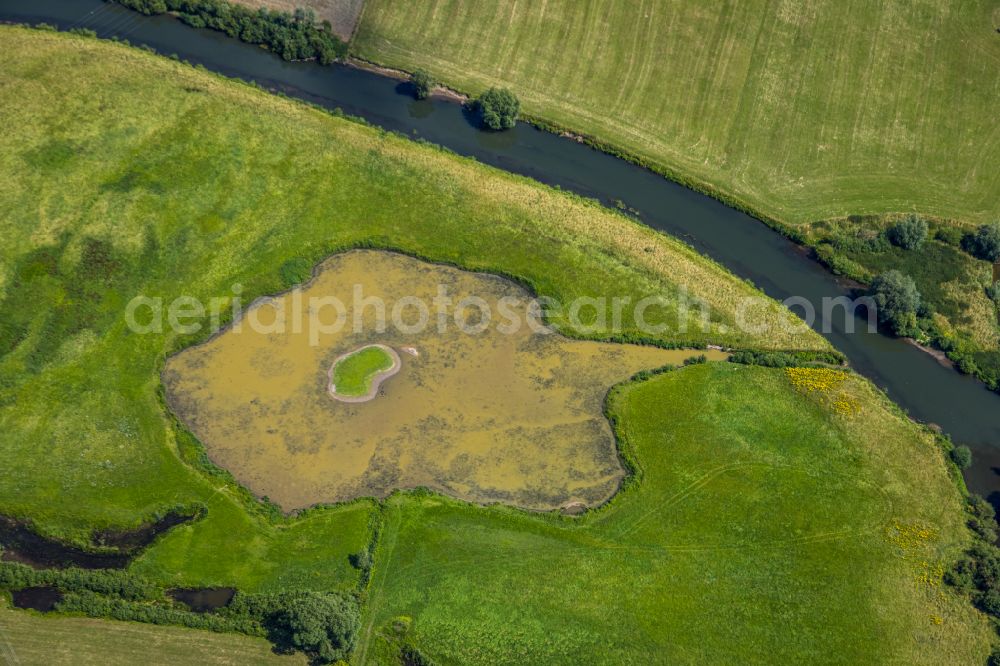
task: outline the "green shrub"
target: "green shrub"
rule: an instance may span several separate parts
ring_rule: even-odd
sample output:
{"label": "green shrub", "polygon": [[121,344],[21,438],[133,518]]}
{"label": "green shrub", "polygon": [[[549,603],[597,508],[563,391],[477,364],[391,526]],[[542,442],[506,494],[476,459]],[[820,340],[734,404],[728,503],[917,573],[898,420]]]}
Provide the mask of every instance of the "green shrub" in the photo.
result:
{"label": "green shrub", "polygon": [[954,247],[961,247],[964,235],[964,233],[961,228],[950,226],[943,226],[938,228],[935,234],[935,238],[939,241]]}
{"label": "green shrub", "polygon": [[368,550],[364,550],[357,553],[351,554],[349,558],[351,565],[356,569],[364,571],[370,568],[372,563],[371,555]]}
{"label": "green shrub", "polygon": [[65,592],[89,592],[130,601],[145,601],[162,599],[162,590],[149,581],[123,570],[109,569],[81,569],[77,568],[36,570],[20,563],[10,562],[0,562],[0,588],[11,589],[40,586],[54,586]]}
{"label": "green shrub", "polygon": [[968,524],[975,534],[975,539],[972,546],[959,561],[954,564],[943,578],[947,583],[970,594],[975,605],[995,618],[1000,617],[1000,551],[995,544],[997,536],[997,524],[993,507],[981,497],[972,494],[969,498],[967,508],[970,515]]}
{"label": "green shrub", "polygon": [[426,99],[435,85],[429,73],[422,69],[418,69],[411,75],[411,82],[414,88],[414,94],[417,99]]}
{"label": "green shrub", "polygon": [[435,666],[435,662],[428,657],[413,645],[405,642],[400,649],[400,657],[401,661],[404,666]]}
{"label": "green shrub", "polygon": [[766,367],[810,367],[820,365],[843,365],[845,361],[844,357],[838,352],[786,352],[744,350],[735,352],[729,357],[729,361],[733,363]]}
{"label": "green shrub", "polygon": [[198,29],[207,27],[205,20],[201,16],[194,14],[188,14],[184,13],[179,15],[179,18],[185,23],[190,26]]}
{"label": "green shrub", "polygon": [[957,362],[957,367],[960,372],[967,375],[977,375],[979,368],[972,356],[968,355],[962,355]]}
{"label": "green shrub", "polygon": [[871,273],[866,268],[846,255],[838,238],[836,244],[824,241],[813,248],[815,258],[830,268],[834,274],[847,276],[864,283],[871,279]]}
{"label": "green shrub", "polygon": [[968,509],[970,516],[968,523],[970,527],[980,539],[991,544],[997,540],[997,524],[995,511],[992,505],[983,498],[977,495],[971,495],[968,501]]}
{"label": "green shrub", "polygon": [[1000,221],[995,223],[981,226],[976,232],[965,236],[962,244],[964,249],[975,257],[991,262],[1000,261]]}
{"label": "green shrub", "polygon": [[877,307],[878,320],[886,325],[897,335],[913,335],[916,331],[916,317],[921,305],[921,297],[913,279],[895,270],[891,270],[877,276],[872,283],[870,294]]}
{"label": "green shrub", "polygon": [[509,129],[515,126],[519,113],[520,106],[517,97],[509,90],[505,88],[491,88],[480,96],[476,103],[480,120],[484,126],[495,131]]}
{"label": "green shrub", "polygon": [[683,362],[683,365],[686,366],[702,364],[707,363],[708,360],[705,354],[700,355],[686,358]]}
{"label": "green shrub", "polygon": [[912,215],[889,228],[887,235],[888,239],[892,244],[907,250],[914,250],[919,248],[925,241],[928,233],[928,225],[923,219]]}
{"label": "green shrub", "polygon": [[327,663],[347,658],[353,649],[360,625],[360,613],[357,603],[354,599],[330,593],[300,591],[269,594],[237,595],[225,610],[225,615],[246,618],[259,623],[266,630],[268,637],[280,650],[301,650],[311,657],[314,663]]}
{"label": "green shrub", "polygon": [[952,449],[950,456],[953,462],[961,469],[966,469],[970,467],[972,463],[972,453],[968,446],[960,445]]}
{"label": "green shrub", "polygon": [[997,307],[1000,307],[1000,281],[995,282],[986,289],[987,296],[992,300]]}
{"label": "green shrub", "polygon": [[82,614],[86,616],[163,625],[173,625],[219,632],[239,632],[257,636],[262,633],[260,627],[249,618],[226,616],[209,613],[196,613],[176,608],[164,602],[160,604],[135,602],[121,599],[104,597],[89,591],[67,593],[57,604],[56,609],[61,612]]}

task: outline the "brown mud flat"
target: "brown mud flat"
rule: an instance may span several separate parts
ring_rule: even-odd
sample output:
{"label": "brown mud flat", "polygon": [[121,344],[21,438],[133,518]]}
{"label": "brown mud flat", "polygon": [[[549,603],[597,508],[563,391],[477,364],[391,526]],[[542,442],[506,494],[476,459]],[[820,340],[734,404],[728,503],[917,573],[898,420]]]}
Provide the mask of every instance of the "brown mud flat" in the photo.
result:
{"label": "brown mud flat", "polygon": [[[537,333],[524,324],[514,333],[498,331],[500,299],[507,298],[522,321],[531,295],[508,279],[425,262],[396,253],[360,250],[337,255],[325,261],[298,297],[336,297],[347,305],[347,323],[341,331],[320,336],[311,346],[308,325],[293,326],[294,291],[261,301],[244,314],[267,326],[285,320],[285,333],[254,332],[250,326],[227,329],[205,343],[168,358],[163,375],[168,405],[203,443],[210,458],[258,495],[266,495],[287,510],[367,496],[383,497],[400,488],[427,487],[466,500],[482,503],[502,502],[529,509],[550,510],[571,505],[596,506],[615,494],[624,475],[611,429],[602,411],[608,389],[640,371],[678,363],[702,352],[573,340],[551,332]],[[390,324],[382,333],[375,330],[375,307],[361,309],[362,332],[354,333],[351,305],[357,284],[365,297],[382,297],[389,312],[400,297],[415,297],[430,305],[443,285],[455,303],[468,296],[480,297],[491,307],[495,321],[477,336],[461,332],[451,319],[441,333],[435,316],[422,333],[403,333]],[[348,350],[375,343],[397,348],[414,347],[420,350],[382,390],[378,400],[357,404],[335,402],[326,391],[330,362]],[[467,323],[479,323],[472,307],[465,311]],[[727,354],[710,350],[704,353],[714,361]],[[407,324],[417,318],[403,313]]]}

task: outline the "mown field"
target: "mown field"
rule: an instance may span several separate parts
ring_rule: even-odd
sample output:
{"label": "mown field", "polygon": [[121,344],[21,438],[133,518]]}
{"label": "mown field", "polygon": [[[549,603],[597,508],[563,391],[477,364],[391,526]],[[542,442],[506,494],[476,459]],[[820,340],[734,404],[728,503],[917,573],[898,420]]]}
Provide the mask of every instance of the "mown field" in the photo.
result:
{"label": "mown field", "polygon": [[[969,602],[941,584],[941,573],[967,541],[959,491],[932,436],[908,421],[860,378],[819,375],[813,392],[789,373],[719,363],[694,366],[612,391],[608,405],[623,440],[623,453],[641,472],[609,506],[574,523],[570,518],[475,506],[425,492],[395,494],[380,507],[368,499],[284,518],[254,502],[223,473],[204,468],[201,446],[178,428],[162,404],[159,372],[167,355],[201,337],[130,333],[122,318],[132,296],[225,296],[237,281],[248,299],[288,287],[295,268],[351,246],[388,247],[463,267],[506,274],[551,297],[666,295],[668,302],[655,319],[672,326],[661,342],[747,347],[828,349],[817,335],[777,326],[791,315],[770,301],[760,308],[771,327],[747,334],[733,326],[735,303],[760,293],[686,247],[592,204],[408,140],[362,126],[138,50],[80,37],[2,27],[0,45],[0,188],[0,450],[0,513],[29,518],[48,534],[84,541],[92,528],[131,526],[173,506],[204,506],[205,519],[170,531],[131,567],[163,585],[232,585],[248,591],[285,589],[352,590],[360,581],[348,558],[370,543],[375,520],[382,520],[357,663],[393,663],[406,642],[443,663],[524,663],[529,656],[553,663],[650,663],[667,654],[680,661],[779,659],[981,664],[989,651],[987,626]],[[678,304],[681,284],[711,309],[711,327],[703,331]],[[14,622],[43,621],[17,613]]]}
{"label": "mown field", "polygon": [[279,656],[273,653],[268,641],[234,634],[221,634],[170,627],[78,618],[46,617],[10,610],[0,605],[0,661],[11,666],[29,666],[39,664],[84,666],[89,665],[130,666],[138,663],[157,664],[203,664],[207,666],[298,666],[306,662],[302,656]]}
{"label": "mown field", "polygon": [[[934,439],[907,421],[865,381],[828,371],[808,371],[800,389],[784,371],[712,363],[680,370],[613,391],[609,405],[619,424],[625,452],[641,468],[641,481],[617,497],[609,507],[578,522],[530,517],[504,509],[478,510],[444,498],[403,495],[390,499],[370,594],[366,640],[358,652],[360,663],[381,663],[390,642],[409,641],[439,664],[715,663],[982,663],[989,630],[970,607],[938,578],[965,540],[958,499]],[[410,618],[404,638],[394,625]]]}
{"label": "mown field", "polygon": [[973,222],[991,221],[1000,215],[1000,172],[991,166],[1000,161],[1000,137],[995,120],[1000,78],[995,75],[1000,59],[1000,9],[993,0],[896,2],[858,0],[754,1],[714,5],[668,0],[553,0],[543,3],[461,0],[367,0],[352,49],[362,57],[410,71],[421,66],[447,84],[474,94],[492,85],[507,85],[517,92],[527,113],[603,140],[715,189],[789,225],[855,214],[910,211]]}
{"label": "mown field", "polygon": [[[365,502],[312,514],[305,521],[276,521],[248,507],[241,492],[219,476],[207,477],[180,459],[198,460],[199,446],[173,425],[159,398],[159,373],[166,354],[199,338],[178,339],[173,333],[132,335],[125,324],[124,307],[134,296],[228,296],[234,283],[242,284],[245,301],[286,288],[288,262],[312,265],[336,250],[365,245],[393,247],[434,259],[514,275],[540,292],[568,302],[575,295],[675,296],[667,308],[651,308],[648,317],[677,329],[681,316],[676,297],[680,283],[713,311],[710,331],[691,320],[688,332],[666,341],[750,346],[826,348],[828,343],[809,331],[754,336],[736,330],[732,304],[760,293],[682,245],[593,205],[476,164],[124,46],[23,29],[3,28],[0,75],[3,99],[0,167],[7,176],[0,185],[0,255],[4,269],[0,277],[0,419],[7,462],[0,471],[0,513],[30,517],[49,533],[83,540],[90,528],[134,525],[171,506],[205,504],[208,518],[175,531],[137,564],[138,569],[178,583],[246,586],[261,589],[280,584],[351,587],[357,577],[346,558],[367,543],[371,506]],[[772,301],[760,309],[774,327],[791,316]]]}

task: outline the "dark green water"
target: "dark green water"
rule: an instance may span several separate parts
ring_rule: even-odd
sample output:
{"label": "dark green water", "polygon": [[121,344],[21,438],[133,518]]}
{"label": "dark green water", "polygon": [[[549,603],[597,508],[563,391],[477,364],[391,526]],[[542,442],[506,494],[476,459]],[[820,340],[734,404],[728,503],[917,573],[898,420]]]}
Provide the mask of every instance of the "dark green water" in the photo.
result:
{"label": "dark green water", "polygon": [[[63,28],[86,27],[105,37],[116,36],[204,65],[208,69],[257,83],[332,108],[338,107],[382,127],[426,139],[489,164],[607,202],[619,199],[640,212],[644,224],[681,238],[781,301],[792,296],[806,298],[821,313],[823,299],[848,295],[851,289],[809,258],[800,248],[759,222],[708,197],[676,185],[652,173],[569,140],[520,124],[510,132],[495,134],[480,132],[456,104],[438,100],[415,102],[395,80],[343,66],[323,67],[313,63],[288,63],[263,50],[210,31],[193,29],[168,16],[148,17],[99,0],[0,0],[0,20],[51,23]],[[955,372],[906,342],[868,332],[864,321],[858,320],[855,333],[846,333],[846,322],[840,317],[824,335],[849,358],[852,366],[881,387],[916,419],[938,424],[957,441],[968,444],[974,450],[975,464],[965,475],[971,489],[1000,505],[1000,396],[985,389],[978,381]]]}

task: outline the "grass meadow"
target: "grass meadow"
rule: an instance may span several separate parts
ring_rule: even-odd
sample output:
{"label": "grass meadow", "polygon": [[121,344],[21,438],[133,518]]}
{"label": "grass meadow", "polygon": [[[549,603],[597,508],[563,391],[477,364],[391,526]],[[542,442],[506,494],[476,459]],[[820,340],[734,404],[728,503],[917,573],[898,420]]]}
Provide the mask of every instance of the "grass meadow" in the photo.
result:
{"label": "grass meadow", "polygon": [[902,418],[889,402],[853,374],[808,370],[804,382],[783,371],[714,363],[686,368],[618,388],[608,400],[628,457],[639,467],[639,479],[602,510],[579,521],[524,515],[504,508],[478,509],[442,497],[403,493],[388,500],[358,663],[391,663],[391,644],[409,643],[440,664],[857,663],[983,663],[990,629],[965,600],[940,583],[940,574],[967,540],[958,497],[934,438]]}
{"label": "grass meadow", "polygon": [[525,114],[586,134],[789,226],[848,215],[912,211],[972,223],[990,222],[999,216],[1000,140],[995,119],[1000,86],[996,71],[1000,61],[1000,9],[992,0],[896,2],[891,0],[750,1],[719,6],[673,0],[550,0],[544,3],[462,0],[367,0],[351,50],[363,58],[409,71],[422,67],[443,83],[474,95],[493,85],[509,86],[520,96]]}

